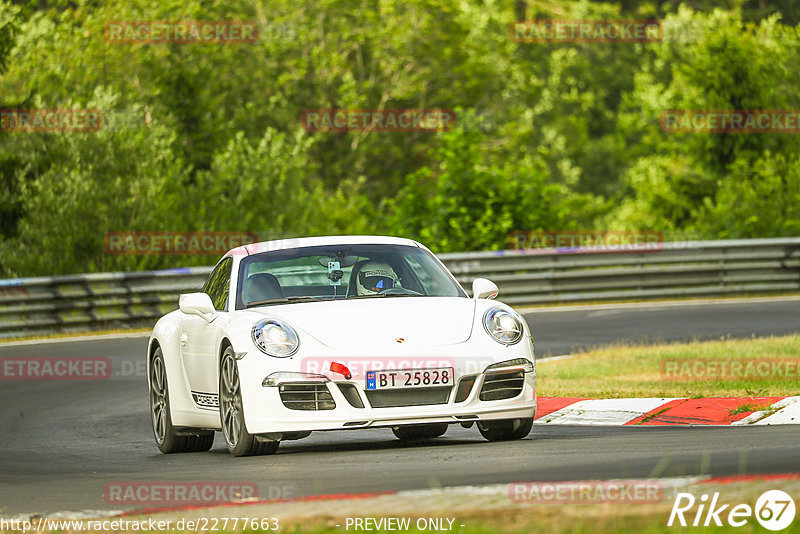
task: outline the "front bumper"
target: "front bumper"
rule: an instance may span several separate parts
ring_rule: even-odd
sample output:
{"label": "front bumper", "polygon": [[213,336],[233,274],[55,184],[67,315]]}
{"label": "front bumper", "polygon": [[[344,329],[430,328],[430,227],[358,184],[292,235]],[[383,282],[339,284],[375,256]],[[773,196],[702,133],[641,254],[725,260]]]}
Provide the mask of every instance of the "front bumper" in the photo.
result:
{"label": "front bumper", "polygon": [[[303,381],[284,380],[288,384],[325,384],[335,407],[331,409],[289,409],[281,398],[280,385],[249,387],[244,403],[245,421],[248,432],[280,440],[281,433],[327,430],[339,430],[430,423],[462,423],[477,421],[534,417],[537,405],[536,392],[536,377],[535,370],[524,373],[521,391],[512,398],[497,400],[481,400],[481,392],[488,376],[486,372],[473,375],[476,379],[465,399],[457,399],[459,381],[467,376],[456,376],[456,385],[449,390],[445,403],[387,407],[373,407],[365,390],[365,380],[336,380],[324,381],[310,377]],[[354,403],[353,393],[359,397]],[[328,408],[331,403],[324,403]]]}

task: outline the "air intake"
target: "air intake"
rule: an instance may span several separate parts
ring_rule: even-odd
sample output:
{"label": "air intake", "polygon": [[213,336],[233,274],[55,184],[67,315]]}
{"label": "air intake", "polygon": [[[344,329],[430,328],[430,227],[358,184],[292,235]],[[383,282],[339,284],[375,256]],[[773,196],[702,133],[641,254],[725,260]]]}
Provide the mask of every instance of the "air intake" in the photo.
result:
{"label": "air intake", "polygon": [[335,408],[335,403],[325,383],[286,383],[279,386],[279,391],[281,399],[285,407],[295,410],[331,410]]}
{"label": "air intake", "polygon": [[468,397],[473,387],[476,380],[476,376],[470,376],[461,379],[458,386],[454,403],[455,402],[458,403],[465,401]]}
{"label": "air intake", "polygon": [[356,408],[365,408],[362,400],[355,385],[351,384],[337,384],[338,387],[342,394],[350,405]]}
{"label": "air intake", "polygon": [[485,401],[509,399],[517,396],[522,393],[525,379],[523,370],[513,370],[511,371],[505,371],[491,372],[487,373],[479,396],[481,401]]}

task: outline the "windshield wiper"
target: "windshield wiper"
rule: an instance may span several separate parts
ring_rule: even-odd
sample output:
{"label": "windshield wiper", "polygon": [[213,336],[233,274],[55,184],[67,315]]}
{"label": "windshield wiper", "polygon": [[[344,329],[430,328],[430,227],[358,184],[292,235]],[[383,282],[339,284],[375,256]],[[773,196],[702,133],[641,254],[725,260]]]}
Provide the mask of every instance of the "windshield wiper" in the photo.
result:
{"label": "windshield wiper", "polygon": [[312,296],[291,296],[285,297],[259,300],[255,301],[251,301],[246,304],[246,308],[264,305],[282,303],[298,302],[309,301],[318,301],[322,299]]}
{"label": "windshield wiper", "polygon": [[425,296],[421,294],[409,293],[378,293],[373,295],[355,295],[347,298],[347,300],[356,299],[363,299],[383,297],[408,297]]}

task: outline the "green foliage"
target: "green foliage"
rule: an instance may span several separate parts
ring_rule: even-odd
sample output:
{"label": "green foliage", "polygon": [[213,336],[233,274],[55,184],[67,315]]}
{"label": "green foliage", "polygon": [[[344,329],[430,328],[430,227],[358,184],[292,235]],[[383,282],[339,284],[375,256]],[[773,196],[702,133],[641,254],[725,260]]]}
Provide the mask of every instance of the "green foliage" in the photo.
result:
{"label": "green foliage", "polygon": [[397,198],[386,203],[392,216],[388,225],[402,234],[417,238],[438,252],[506,248],[511,232],[515,230],[546,230],[574,227],[576,221],[571,212],[580,199],[576,196],[567,199],[565,187],[548,182],[545,165],[529,156],[500,164],[486,163],[479,152],[481,134],[467,132],[459,128],[442,136],[442,145],[434,150],[432,155],[433,165],[424,167],[410,175]]}
{"label": "green foliage", "polygon": [[179,226],[193,229],[218,231],[241,230],[257,233],[267,238],[339,233],[358,230],[365,227],[368,214],[357,195],[347,194],[356,186],[350,182],[332,193],[313,179],[316,172],[308,154],[314,141],[300,132],[290,137],[269,127],[260,139],[248,140],[242,131],[237,133],[223,150],[214,156],[210,170],[198,173],[196,184],[189,188],[189,201],[182,215],[185,219]]}
{"label": "green foliage", "polygon": [[[3,164],[0,168],[0,236],[6,235],[14,230],[23,213],[20,200],[17,192],[15,176]],[[4,0],[0,0],[0,78],[8,68],[8,58],[16,41],[16,37],[19,32],[19,26],[23,17],[22,9],[9,3]],[[0,99],[0,105],[14,105],[13,101],[3,103]],[[0,152],[0,158],[4,159],[8,157]]]}
{"label": "green foliage", "polygon": [[[234,0],[222,4],[197,0],[143,1],[35,0],[25,10],[0,0],[0,103],[31,108],[100,108],[106,121],[102,131],[81,133],[0,132],[0,276],[29,276],[100,270],[151,268],[213,263],[207,256],[113,256],[103,250],[103,237],[107,231],[251,231],[269,237],[350,233],[384,233],[416,237],[438,252],[504,248],[512,230],[647,230],[706,238],[798,235],[798,136],[789,134],[675,134],[662,131],[658,119],[666,109],[800,109],[794,78],[800,64],[797,8],[790,2],[692,2],[693,9],[671,0],[630,1],[502,2],[495,0],[316,0]],[[519,19],[642,19],[659,17],[670,30],[658,43],[517,43],[509,37],[508,23]],[[303,132],[300,120],[303,110],[324,108],[386,109],[441,108],[457,110],[458,127],[450,132]],[[255,44],[114,44],[103,36],[110,20],[255,20],[261,33]]]}
{"label": "green foliage", "polygon": [[5,0],[0,0],[0,74],[3,74],[7,69],[8,64],[7,62],[9,54],[15,43],[17,33],[19,32],[19,26],[22,16],[22,9],[9,3]]}
{"label": "green foliage", "polygon": [[800,236],[800,162],[794,157],[767,152],[753,163],[743,157],[732,164],[728,176],[720,184],[715,199],[703,205],[695,223],[696,231],[702,235],[718,236],[722,238],[746,238],[768,236]]}
{"label": "green foliage", "polygon": [[624,100],[618,127],[619,136],[627,143],[637,143],[632,151],[636,156],[622,175],[626,190],[616,209],[606,217],[607,224],[626,228],[655,230],[675,234],[686,233],[702,238],[784,236],[796,234],[798,225],[796,175],[787,157],[800,149],[796,135],[775,133],[668,133],[661,130],[658,119],[664,110],[723,110],[796,109],[800,106],[795,87],[795,75],[799,56],[797,30],[779,25],[776,17],[760,21],[759,25],[744,23],[738,13],[716,10],[706,15],[682,7],[677,14],[668,18],[666,23],[677,28],[693,28],[692,39],[672,41],[652,46],[652,56],[635,79],[635,88]]}
{"label": "green foliage", "polygon": [[[105,254],[104,237],[108,232],[163,230],[174,228],[173,215],[179,207],[180,185],[186,181],[187,167],[172,149],[176,135],[163,125],[152,124],[127,131],[103,129],[97,132],[31,133],[17,132],[8,134],[7,144],[13,145],[22,156],[17,163],[16,178],[19,184],[21,201],[25,213],[14,237],[0,242],[0,267],[5,275],[102,271],[154,267],[159,260],[151,256],[118,256]],[[89,101],[89,106],[104,109],[113,105],[114,97],[99,90],[96,98]]]}
{"label": "green foliage", "polygon": [[[511,99],[497,103],[511,110],[507,117],[504,131],[512,140],[509,147],[511,151],[521,149],[542,156],[552,180],[569,186],[577,191],[606,195],[613,194],[619,187],[620,175],[626,166],[626,147],[616,136],[616,117],[620,99],[632,89],[638,66],[644,58],[643,45],[589,42],[585,43],[519,44],[515,50],[511,72],[505,75],[509,80],[509,92],[513,91]],[[539,18],[589,20],[604,20],[624,18],[617,7],[605,3],[577,2],[551,6],[548,10],[539,7]]]}

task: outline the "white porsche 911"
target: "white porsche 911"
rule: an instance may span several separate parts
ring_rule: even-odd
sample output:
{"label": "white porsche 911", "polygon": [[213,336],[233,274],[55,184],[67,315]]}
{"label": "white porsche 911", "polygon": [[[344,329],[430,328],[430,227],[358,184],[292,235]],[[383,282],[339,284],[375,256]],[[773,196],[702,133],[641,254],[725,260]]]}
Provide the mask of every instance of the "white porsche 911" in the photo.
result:
{"label": "white porsche 911", "polygon": [[157,447],[164,453],[210,450],[216,431],[221,431],[230,452],[236,456],[274,453],[282,440],[300,439],[315,431],[388,427],[402,440],[430,439],[445,434],[449,424],[474,425],[489,441],[520,439],[530,434],[536,409],[535,364],[531,334],[526,322],[511,307],[492,300],[499,290],[490,280],[474,279],[471,299],[444,265],[424,246],[410,239],[368,236],[348,236],[293,239],[250,244],[231,250],[216,265],[201,292],[181,295],[178,309],[162,317],[152,330],[147,353],[151,417]]}

